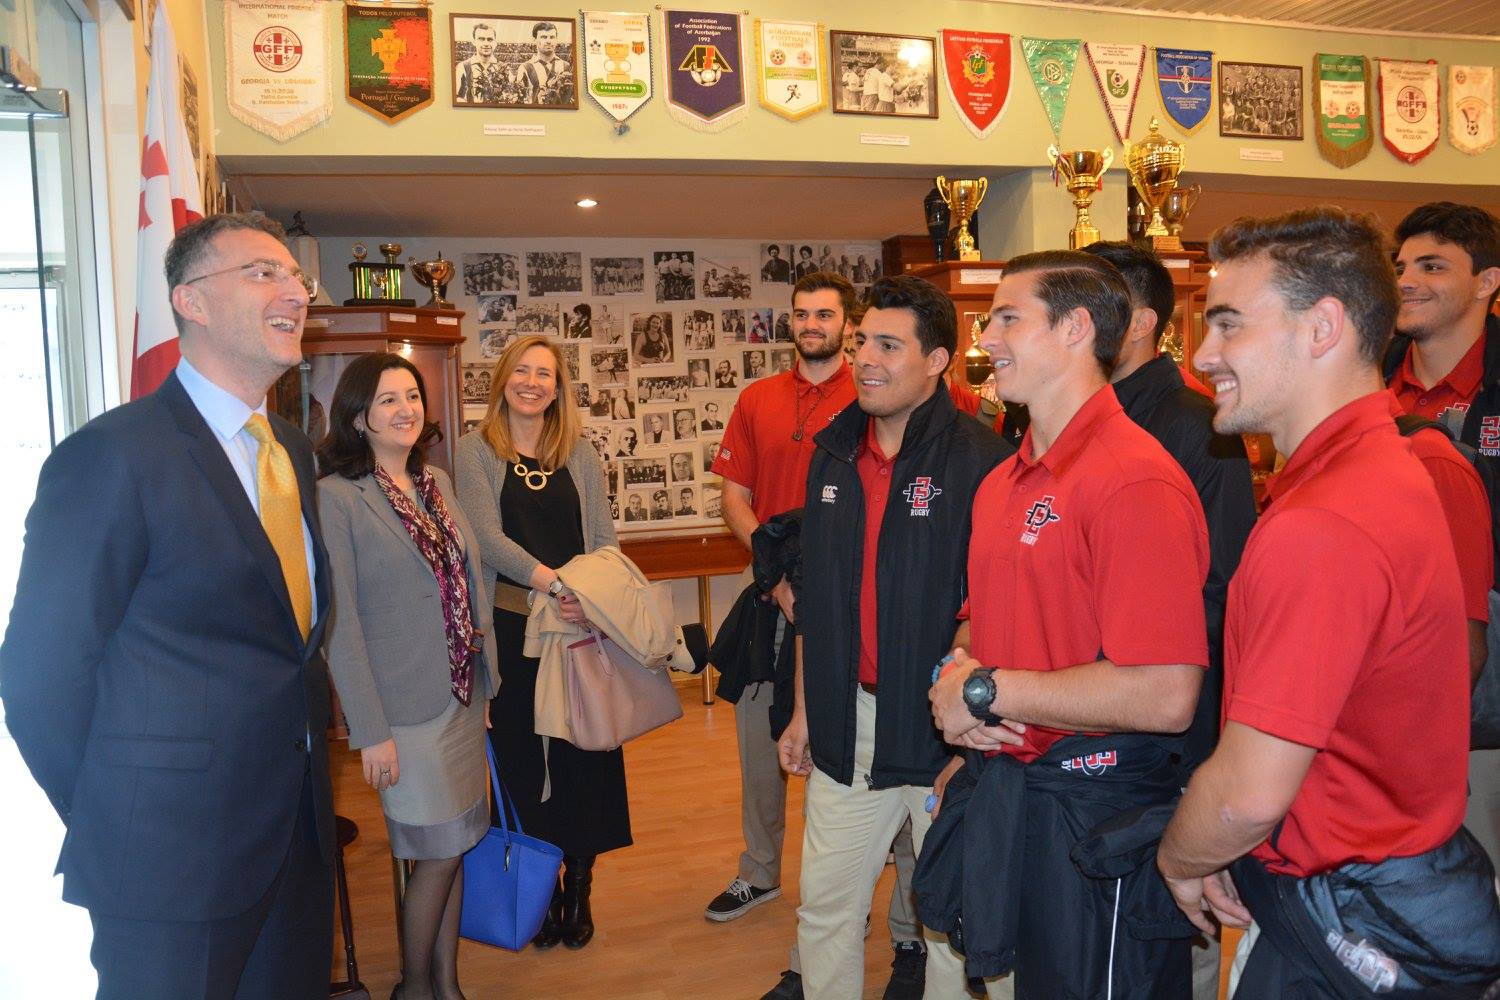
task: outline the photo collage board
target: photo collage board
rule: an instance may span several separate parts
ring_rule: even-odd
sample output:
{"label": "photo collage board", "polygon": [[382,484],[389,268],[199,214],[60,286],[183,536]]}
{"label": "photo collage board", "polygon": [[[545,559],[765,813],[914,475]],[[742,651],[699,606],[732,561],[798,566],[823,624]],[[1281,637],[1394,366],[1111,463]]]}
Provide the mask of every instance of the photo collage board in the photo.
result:
{"label": "photo collage board", "polygon": [[800,276],[822,269],[842,273],[861,291],[880,275],[881,249],[878,241],[818,240],[728,241],[584,239],[565,247],[554,239],[533,250],[526,243],[445,241],[440,246],[459,266],[448,297],[466,312],[463,376],[465,431],[477,424],[489,394],[493,367],[506,345],[519,336],[538,333],[561,344],[586,438],[605,462],[610,507],[620,531],[722,525],[722,481],[710,472],[739,392],[756,381],[791,369],[795,362],[791,314],[791,287]]}

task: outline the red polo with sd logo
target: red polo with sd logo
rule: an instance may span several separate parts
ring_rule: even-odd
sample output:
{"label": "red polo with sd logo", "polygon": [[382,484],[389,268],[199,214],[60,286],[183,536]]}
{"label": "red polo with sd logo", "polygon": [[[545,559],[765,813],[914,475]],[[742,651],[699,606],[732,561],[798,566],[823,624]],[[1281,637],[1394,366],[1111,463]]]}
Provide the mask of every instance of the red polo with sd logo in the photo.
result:
{"label": "red polo with sd logo", "polygon": [[[1019,452],[996,468],[981,484],[973,506],[973,532],[968,564],[971,655],[988,666],[1049,672],[1106,658],[1120,667],[1159,664],[1208,665],[1202,590],[1209,567],[1208,535],[1200,503],[1189,479],[1161,445],[1123,412],[1111,387],[1105,385],[1080,408],[1051,447],[1039,458],[1034,455],[1033,430],[1028,430]],[[1038,758],[1069,732],[1031,725],[1022,746],[1004,748],[1025,763]]]}
{"label": "red polo with sd logo", "polygon": [[803,505],[809,466],[815,449],[814,436],[857,397],[849,364],[842,359],[836,372],[819,384],[810,383],[799,368],[758,381],[744,389],[736,402],[711,471],[752,491],[751,508],[761,525],[776,515]]}
{"label": "red polo with sd logo", "polygon": [[1274,872],[1306,877],[1354,861],[1373,862],[1421,853],[1445,842],[1464,818],[1469,731],[1468,660],[1461,582],[1433,481],[1393,423],[1388,393],[1375,391],[1332,413],[1303,440],[1268,489],[1269,505],[1254,529],[1227,595],[1224,718],[1318,751],[1279,830],[1250,853]]}

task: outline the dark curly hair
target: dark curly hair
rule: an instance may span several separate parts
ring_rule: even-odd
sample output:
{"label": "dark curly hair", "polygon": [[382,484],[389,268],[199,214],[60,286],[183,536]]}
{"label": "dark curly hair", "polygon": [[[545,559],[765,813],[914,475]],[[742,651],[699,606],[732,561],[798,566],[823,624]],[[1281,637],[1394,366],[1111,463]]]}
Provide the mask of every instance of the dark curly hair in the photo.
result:
{"label": "dark curly hair", "polygon": [[923,355],[929,355],[939,347],[946,349],[951,359],[957,349],[957,321],[955,308],[951,299],[934,285],[924,280],[908,275],[879,277],[869,288],[862,303],[861,316],[870,309],[906,309],[912,313],[916,321],[916,333]]}
{"label": "dark curly hair", "polygon": [[1353,213],[1336,206],[1327,205],[1295,210],[1272,218],[1240,218],[1212,234],[1209,256],[1217,264],[1244,258],[1263,257],[1272,264],[1272,282],[1291,312],[1304,312],[1324,297],[1340,300],[1357,331],[1361,358],[1374,365],[1380,361],[1391,336],[1399,306],[1399,292],[1389,249],[1378,221],[1372,215]]}
{"label": "dark curly hair", "polygon": [[352,480],[372,474],[376,468],[374,454],[364,435],[354,424],[357,419],[367,419],[383,373],[392,369],[404,369],[413,375],[423,405],[424,426],[407,459],[406,470],[413,476],[420,474],[425,464],[427,449],[444,438],[439,423],[426,419],[429,410],[424,378],[416,366],[400,355],[386,352],[375,352],[357,357],[341,374],[336,385],[328,418],[328,432],[316,448],[320,477],[336,474]]}

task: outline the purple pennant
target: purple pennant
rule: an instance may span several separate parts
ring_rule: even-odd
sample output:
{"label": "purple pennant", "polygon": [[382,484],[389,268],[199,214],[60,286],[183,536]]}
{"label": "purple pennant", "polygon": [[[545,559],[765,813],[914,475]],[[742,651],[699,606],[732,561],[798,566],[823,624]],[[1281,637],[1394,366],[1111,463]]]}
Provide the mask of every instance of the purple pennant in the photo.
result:
{"label": "purple pennant", "polygon": [[745,105],[744,67],[740,16],[731,13],[679,11],[664,11],[667,51],[665,63],[668,101],[704,124],[714,124]]}

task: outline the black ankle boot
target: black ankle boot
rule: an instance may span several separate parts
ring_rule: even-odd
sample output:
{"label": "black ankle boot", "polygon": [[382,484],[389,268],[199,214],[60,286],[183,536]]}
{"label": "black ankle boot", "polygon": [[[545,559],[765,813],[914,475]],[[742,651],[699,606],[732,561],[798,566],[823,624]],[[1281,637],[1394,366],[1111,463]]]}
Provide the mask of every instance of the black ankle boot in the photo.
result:
{"label": "black ankle boot", "polygon": [[563,915],[563,891],[560,883],[554,886],[554,891],[540,928],[531,943],[539,950],[549,949],[562,941]]}
{"label": "black ankle boot", "polygon": [[565,858],[566,867],[563,877],[562,928],[561,941],[569,949],[583,948],[592,938],[595,930],[592,918],[590,900],[594,856],[580,858],[572,857]]}

